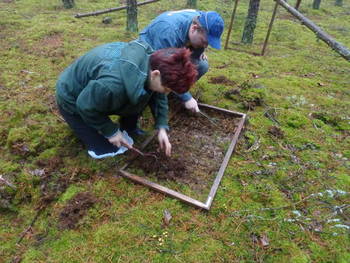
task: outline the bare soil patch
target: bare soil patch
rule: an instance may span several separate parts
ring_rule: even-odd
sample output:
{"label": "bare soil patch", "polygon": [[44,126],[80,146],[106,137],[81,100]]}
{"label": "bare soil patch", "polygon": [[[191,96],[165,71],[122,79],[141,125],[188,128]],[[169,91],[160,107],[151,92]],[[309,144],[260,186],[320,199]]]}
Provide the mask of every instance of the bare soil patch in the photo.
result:
{"label": "bare soil patch", "polygon": [[218,77],[214,77],[210,78],[209,83],[218,84],[222,84],[230,86],[236,85],[236,82],[233,81],[229,79],[224,76],[216,76]]}
{"label": "bare soil patch", "polygon": [[68,201],[67,205],[66,205],[60,213],[59,218],[59,228],[62,229],[74,229],[81,218],[86,215],[87,210],[91,207],[97,202],[97,198],[92,194],[88,192],[81,192],[83,193],[78,193],[75,197]]}
{"label": "bare soil patch", "polygon": [[227,149],[232,139],[238,123],[240,119],[226,113],[219,112],[215,110],[203,108],[201,110],[215,120],[219,127],[214,126],[209,120],[204,117],[191,114],[185,110],[181,109],[173,118],[170,122],[171,131],[169,133],[169,138],[172,145],[172,156],[169,158],[164,155],[159,148],[158,141],[156,138],[145,148],[144,152],[152,153],[157,157],[139,157],[135,159],[129,167],[133,173],[150,176],[152,181],[157,181],[161,184],[169,181],[177,183],[182,186],[186,185],[192,190],[200,194],[207,190],[212,184],[215,176],[224,158]]}

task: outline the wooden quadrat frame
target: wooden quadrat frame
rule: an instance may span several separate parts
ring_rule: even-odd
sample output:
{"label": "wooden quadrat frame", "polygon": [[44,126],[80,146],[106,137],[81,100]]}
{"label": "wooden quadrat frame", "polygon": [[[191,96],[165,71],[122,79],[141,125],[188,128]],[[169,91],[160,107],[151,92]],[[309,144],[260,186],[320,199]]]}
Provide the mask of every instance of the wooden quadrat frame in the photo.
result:
{"label": "wooden quadrat frame", "polygon": [[[240,118],[240,120],[237,127],[232,135],[233,135],[231,142],[226,152],[225,156],[214,181],[212,185],[208,196],[205,202],[202,202],[191,197],[178,192],[154,182],[150,181],[143,177],[130,173],[126,171],[131,162],[126,163],[119,171],[119,174],[123,177],[132,180],[133,182],[141,184],[156,191],[164,194],[178,199],[186,203],[205,210],[209,211],[221,181],[230,158],[232,155],[236,145],[239,137],[242,131],[247,115],[243,113],[232,111],[206,104],[198,103],[199,107],[218,111],[227,114],[229,114],[236,118]],[[156,133],[147,138],[141,147],[143,149],[152,141],[156,134]]]}

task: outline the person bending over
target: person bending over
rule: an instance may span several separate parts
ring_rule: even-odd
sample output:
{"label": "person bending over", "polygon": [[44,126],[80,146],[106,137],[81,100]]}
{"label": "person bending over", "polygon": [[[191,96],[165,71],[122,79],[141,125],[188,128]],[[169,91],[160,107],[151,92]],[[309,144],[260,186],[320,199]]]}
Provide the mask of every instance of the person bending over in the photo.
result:
{"label": "person bending over", "polygon": [[[78,59],[61,73],[56,85],[56,99],[60,113],[79,139],[86,145],[89,155],[96,159],[113,156],[123,153],[132,145],[133,141],[130,137],[137,128],[137,119],[148,104],[155,119],[155,127],[158,131],[158,138],[160,146],[167,156],[171,156],[171,145],[167,136],[168,124],[168,111],[167,94],[172,91],[181,94],[186,93],[196,80],[197,72],[190,58],[191,52],[184,48],[177,48],[161,49],[154,52],[150,45],[142,41],[137,40],[128,43],[116,42],[106,44],[96,47]],[[120,115],[119,125],[110,119],[110,115]]]}
{"label": "person bending over", "polygon": [[[184,47],[189,48],[192,52],[191,58],[196,65],[198,72],[197,80],[208,71],[209,66],[207,58],[204,52],[208,45],[216,49],[221,49],[221,37],[224,26],[224,22],[221,16],[216,11],[210,11],[206,12],[197,10],[187,9],[186,10],[172,11],[165,12],[156,17],[147,27],[143,29],[139,35],[139,39],[148,43],[155,50],[172,47]],[[199,109],[196,101],[189,92],[178,96],[184,104],[186,108],[194,112],[198,112]]]}

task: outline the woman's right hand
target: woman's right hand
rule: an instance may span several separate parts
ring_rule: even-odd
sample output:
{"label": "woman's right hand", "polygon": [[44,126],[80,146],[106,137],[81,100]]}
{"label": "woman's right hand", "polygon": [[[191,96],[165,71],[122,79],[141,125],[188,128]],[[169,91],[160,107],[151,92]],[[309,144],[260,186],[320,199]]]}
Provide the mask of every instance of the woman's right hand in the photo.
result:
{"label": "woman's right hand", "polygon": [[128,148],[129,150],[132,147],[124,137],[122,132],[119,129],[118,132],[113,136],[108,139],[109,142],[114,145],[118,147],[124,146]]}
{"label": "woman's right hand", "polygon": [[160,128],[158,132],[158,138],[159,144],[161,149],[165,151],[166,156],[170,157],[171,155],[171,144],[170,144],[168,136],[166,130],[164,128]]}

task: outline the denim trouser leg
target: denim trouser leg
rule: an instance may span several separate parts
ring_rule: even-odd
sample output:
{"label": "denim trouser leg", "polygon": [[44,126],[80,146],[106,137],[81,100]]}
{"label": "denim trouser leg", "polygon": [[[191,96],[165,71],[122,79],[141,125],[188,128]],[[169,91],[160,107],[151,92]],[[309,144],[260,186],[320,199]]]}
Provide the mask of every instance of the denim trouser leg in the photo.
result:
{"label": "denim trouser leg", "polygon": [[84,143],[88,150],[88,151],[92,151],[98,156],[106,154],[118,152],[119,148],[110,143],[106,138],[97,132],[97,130],[87,125],[79,115],[69,113],[63,109],[59,106],[58,106],[60,113],[79,139]]}
{"label": "denim trouser leg", "polygon": [[[209,68],[209,64],[208,61],[200,58],[203,53],[204,49],[196,49],[192,50],[191,58],[192,64],[193,62],[196,66],[197,72],[198,72],[197,79],[198,80],[205,74],[207,73]],[[191,99],[192,97],[191,93],[189,92],[187,92],[183,94],[178,94],[178,98],[179,97],[181,101],[185,102]]]}

